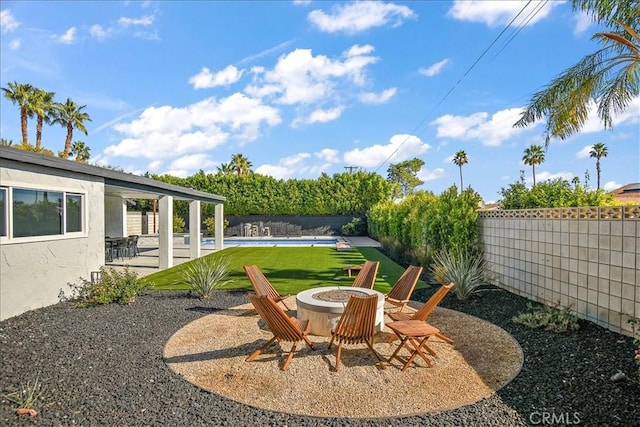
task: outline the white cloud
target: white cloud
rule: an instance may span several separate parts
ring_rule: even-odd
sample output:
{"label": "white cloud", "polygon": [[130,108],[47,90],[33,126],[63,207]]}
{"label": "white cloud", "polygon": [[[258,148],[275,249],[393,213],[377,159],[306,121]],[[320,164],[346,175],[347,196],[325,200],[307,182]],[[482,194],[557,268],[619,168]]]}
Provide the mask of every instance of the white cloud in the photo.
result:
{"label": "white cloud", "polygon": [[213,166],[215,163],[210,157],[209,155],[200,153],[202,154],[195,154],[183,156],[172,161],[168,168],[172,169],[191,170],[196,170],[203,169],[207,167]]}
{"label": "white cloud", "polygon": [[617,189],[623,186],[623,184],[620,184],[614,181],[607,181],[602,188],[606,191],[612,191]]}
{"label": "white cloud", "polygon": [[261,126],[277,126],[281,121],[277,109],[264,105],[258,100],[237,93],[219,100],[208,98],[182,108],[167,106],[146,108],[136,120],[115,125],[114,129],[122,134],[124,138],[117,144],[105,148],[105,154],[110,156],[141,157],[159,160],[166,159],[181,154],[201,153],[223,144],[231,138],[243,141],[255,140],[259,136]]}
{"label": "white cloud", "polygon": [[253,61],[279,52],[284,50],[294,43],[294,40],[289,40],[275,46],[253,55],[244,58],[239,61],[238,60],[238,64],[244,64],[249,63]]}
{"label": "white cloud", "polygon": [[312,112],[308,117],[304,118],[299,118],[295,120],[292,124],[293,127],[299,126],[304,124],[323,123],[329,122],[335,120],[340,117],[340,116],[344,110],[344,106],[337,106],[337,107],[330,109],[325,110],[321,109],[317,109]]}
{"label": "white cloud", "polygon": [[522,110],[521,108],[512,108],[495,112],[489,119],[489,113],[483,112],[475,113],[469,116],[462,116],[444,115],[431,122],[432,125],[437,125],[437,136],[441,138],[450,138],[460,140],[469,140],[476,139],[488,146],[499,146],[505,141],[526,131],[526,129],[513,127],[513,125],[520,117]]}
{"label": "white cloud", "polygon": [[576,153],[576,158],[581,159],[587,158],[590,157],[590,152],[593,146],[592,145],[588,145],[584,147],[581,150]]}
{"label": "white cloud", "polygon": [[425,153],[430,148],[429,144],[422,142],[417,136],[405,134],[398,134],[391,137],[388,145],[375,145],[361,149],[354,149],[344,154],[344,160],[346,164],[365,168],[376,167],[387,161],[391,163],[395,163],[413,158]]}
{"label": "white cloud", "polygon": [[144,27],[152,25],[155,19],[154,15],[148,15],[140,18],[135,18],[123,17],[119,18],[118,22],[121,26],[125,27],[134,26],[144,26]]}
{"label": "white cloud", "polygon": [[332,163],[339,163],[341,160],[339,156],[339,152],[338,150],[326,148],[327,149],[323,149],[318,152],[314,153],[315,156],[320,159],[327,162]]}
{"label": "white cloud", "polygon": [[445,170],[442,168],[438,168],[431,170],[426,169],[423,167],[416,175],[419,179],[425,182],[432,181],[440,178],[445,175]]}
{"label": "white cloud", "polygon": [[371,28],[384,26],[390,24],[394,27],[400,26],[406,20],[416,16],[412,10],[408,7],[391,3],[385,3],[381,1],[360,1],[355,3],[339,4],[333,7],[330,14],[318,9],[311,11],[308,15],[308,20],[313,24],[321,31],[331,33],[342,32],[348,34],[353,34],[366,31]]}
{"label": "white cloud", "polygon": [[[640,123],[640,96],[639,96],[632,99],[625,111],[613,117],[612,123],[614,128],[620,125],[627,124]],[[591,133],[603,131],[604,127],[597,114],[597,108],[595,102],[591,102],[590,109],[586,122],[581,131],[581,133]]]}
{"label": "white cloud", "polygon": [[515,27],[523,25],[532,25],[548,16],[551,12],[553,8],[565,2],[562,1],[555,1],[547,2],[543,0],[536,0],[528,3],[518,0],[512,0],[508,1],[502,0],[487,0],[472,2],[461,0],[455,0],[447,15],[459,20],[466,21],[483,23],[491,27],[495,26],[506,25],[522,10],[512,25]]}
{"label": "white cloud", "polygon": [[213,75],[208,68],[203,67],[199,73],[189,78],[189,83],[193,85],[194,89],[210,88],[218,86],[228,86],[238,81],[241,77],[243,73],[243,70],[238,70],[234,65],[230,65]]}
{"label": "white cloud", "polygon": [[264,164],[256,168],[255,172],[259,174],[271,176],[277,179],[286,179],[291,178],[295,175],[305,174],[310,168],[303,163],[312,156],[308,153],[299,153],[280,159],[277,165]]}
{"label": "white cloud", "polygon": [[154,172],[159,170],[162,166],[164,162],[161,160],[155,160],[151,162],[150,162],[147,167],[148,170]]}
{"label": "white cloud", "polygon": [[70,27],[64,34],[60,35],[53,35],[52,38],[58,42],[59,42],[63,44],[72,44],[75,42],[76,38],[76,28],[74,27]]}
{"label": "white cloud", "polygon": [[9,49],[14,50],[16,50],[20,48],[21,46],[21,40],[22,39],[18,38],[10,41],[8,45]]}
{"label": "white cloud", "polygon": [[[559,179],[562,179],[570,182],[576,175],[571,172],[563,172],[553,173],[546,171],[540,171],[536,170],[536,183],[540,183],[544,181]],[[525,181],[532,184],[532,168],[528,166],[530,170],[526,171],[525,169]]]}
{"label": "white cloud", "polygon": [[105,30],[101,25],[95,24],[90,27],[89,32],[91,36],[100,41],[102,41],[106,39],[110,35],[111,31],[109,30]]}
{"label": "white cloud", "polygon": [[358,97],[360,101],[365,104],[381,104],[386,102],[394,96],[397,92],[397,88],[393,87],[385,90],[379,93],[368,92],[359,94]]}
{"label": "white cloud", "polygon": [[444,59],[426,68],[420,68],[419,73],[428,77],[431,77],[437,75],[444,67],[449,61],[449,59]]}
{"label": "white cloud", "polygon": [[14,17],[9,9],[4,9],[0,11],[0,25],[2,33],[8,33],[16,30],[21,24]]}
{"label": "white cloud", "polygon": [[578,35],[584,33],[588,29],[592,22],[591,17],[587,13],[580,11],[575,16],[575,21],[574,34]]}

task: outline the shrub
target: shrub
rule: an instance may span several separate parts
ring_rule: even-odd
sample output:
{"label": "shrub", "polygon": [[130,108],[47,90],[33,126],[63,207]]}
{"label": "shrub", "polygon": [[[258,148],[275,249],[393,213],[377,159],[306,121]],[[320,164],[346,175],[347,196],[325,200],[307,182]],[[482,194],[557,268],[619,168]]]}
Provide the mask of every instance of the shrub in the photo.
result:
{"label": "shrub", "polygon": [[450,250],[444,250],[433,254],[433,264],[431,270],[433,277],[439,282],[445,284],[454,283],[453,291],[459,300],[466,300],[478,292],[480,287],[484,284],[490,283],[492,276],[487,264],[481,253],[470,254],[466,253],[453,254]]}
{"label": "shrub", "polygon": [[533,329],[543,328],[545,330],[553,332],[559,332],[574,331],[579,329],[578,319],[577,315],[572,312],[566,307],[560,307],[559,303],[555,308],[545,305],[534,308],[533,304],[528,303],[527,308],[532,311],[528,313],[521,313],[511,319],[515,323],[520,324]]}
{"label": "shrub", "polygon": [[69,284],[72,290],[72,299],[76,300],[79,307],[88,307],[113,303],[128,304],[135,302],[136,297],[152,286],[143,279],[138,277],[137,273],[127,267],[122,271],[112,268],[101,267],[99,277],[97,281],[93,283],[81,277],[81,285]]}
{"label": "shrub", "polygon": [[184,231],[186,225],[185,220],[181,217],[177,215],[173,215],[173,232],[175,233],[179,233]]}
{"label": "shrub", "polygon": [[182,281],[178,283],[186,283],[189,287],[191,292],[201,299],[208,299],[215,289],[232,282],[232,280],[225,280],[229,273],[229,261],[226,259],[209,256],[199,258],[189,263],[185,270],[182,273]]}
{"label": "shrub", "polygon": [[355,217],[357,218],[353,218],[350,222],[342,226],[341,232],[343,236],[367,236],[367,223],[361,218]]}

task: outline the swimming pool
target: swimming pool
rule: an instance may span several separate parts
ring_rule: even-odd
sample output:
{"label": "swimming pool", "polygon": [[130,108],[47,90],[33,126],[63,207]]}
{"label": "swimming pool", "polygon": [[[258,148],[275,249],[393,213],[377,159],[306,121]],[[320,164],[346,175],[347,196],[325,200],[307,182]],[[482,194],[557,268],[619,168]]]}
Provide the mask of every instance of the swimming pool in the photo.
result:
{"label": "swimming pool", "polygon": [[[225,238],[223,243],[224,247],[243,246],[320,246],[322,247],[335,246],[339,239],[329,237],[299,238],[295,237],[289,238],[284,238],[264,237],[262,238]],[[205,239],[201,242],[203,246],[211,246],[215,243],[213,239]]]}

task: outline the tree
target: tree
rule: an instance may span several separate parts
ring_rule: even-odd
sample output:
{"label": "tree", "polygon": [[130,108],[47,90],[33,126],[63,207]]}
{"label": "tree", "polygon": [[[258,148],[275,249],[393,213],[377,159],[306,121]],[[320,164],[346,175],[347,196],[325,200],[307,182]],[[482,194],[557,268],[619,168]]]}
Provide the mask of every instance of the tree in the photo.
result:
{"label": "tree", "polygon": [[526,165],[532,166],[533,172],[533,186],[537,185],[536,184],[535,175],[535,166],[544,162],[545,158],[545,154],[542,147],[538,145],[532,145],[526,149],[525,149],[523,158],[522,159]]}
{"label": "tree", "polygon": [[9,83],[7,88],[2,88],[5,94],[5,97],[15,105],[19,105],[20,109],[20,113],[22,137],[22,144],[24,148],[28,145],[28,131],[27,133],[28,118],[30,114],[29,108],[34,88],[28,84],[21,84],[14,81]]}
{"label": "tree", "polygon": [[72,145],[70,150],[70,154],[75,156],[75,161],[83,163],[86,163],[90,157],[90,148],[84,142],[80,141],[75,141]]}
{"label": "tree", "polygon": [[238,153],[233,155],[230,163],[237,176],[241,176],[248,175],[251,171],[252,163],[243,155]]}
{"label": "tree", "polygon": [[54,97],[55,93],[42,90],[41,89],[33,88],[33,89],[29,110],[33,112],[37,117],[36,136],[36,151],[40,151],[41,147],[43,123],[51,124],[55,107]]}
{"label": "tree", "polygon": [[607,147],[602,143],[595,143],[592,148],[589,154],[591,158],[596,158],[597,185],[597,189],[600,189],[600,182],[601,172],[600,159],[603,157],[607,157],[608,153]]}
{"label": "tree", "polygon": [[573,9],[589,13],[593,20],[611,27],[613,31],[597,33],[591,38],[600,42],[603,47],[595,52],[586,56],[575,65],[564,71],[542,90],[534,94],[515,126],[525,127],[534,123],[540,119],[545,119],[546,147],[552,136],[563,140],[580,130],[587,121],[589,111],[593,101],[597,106],[597,113],[605,128],[611,128],[614,116],[618,113],[625,111],[632,99],[639,95],[640,67],[640,37],[637,32],[640,25],[640,9],[636,0],[627,2],[608,0],[573,0]]}
{"label": "tree", "polygon": [[460,194],[463,190],[463,184],[462,167],[463,165],[468,163],[468,158],[466,152],[462,150],[459,150],[455,155],[453,159],[453,162],[459,167],[460,171]]}
{"label": "tree", "polygon": [[413,159],[390,165],[387,171],[388,175],[387,181],[391,182],[394,186],[393,193],[393,198],[403,198],[413,192],[416,187],[425,183],[417,177],[417,174],[425,163],[422,159],[414,158]]}
{"label": "tree", "polygon": [[219,174],[226,175],[230,175],[234,173],[234,169],[231,163],[221,163],[217,168],[218,175]]}
{"label": "tree", "polygon": [[52,123],[59,124],[67,129],[67,133],[65,143],[64,150],[61,157],[68,158],[71,148],[71,143],[74,128],[80,130],[86,135],[88,134],[87,130],[84,124],[85,121],[91,121],[90,117],[86,112],[82,111],[87,105],[79,106],[68,97],[66,103],[56,103],[56,106],[54,116]]}

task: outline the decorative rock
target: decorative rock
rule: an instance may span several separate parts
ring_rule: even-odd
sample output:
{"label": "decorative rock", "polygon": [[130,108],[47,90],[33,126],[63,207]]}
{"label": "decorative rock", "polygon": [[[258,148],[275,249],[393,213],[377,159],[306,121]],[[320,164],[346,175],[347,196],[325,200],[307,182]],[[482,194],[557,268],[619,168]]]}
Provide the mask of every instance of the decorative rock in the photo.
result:
{"label": "decorative rock", "polygon": [[623,372],[619,371],[611,377],[610,380],[615,383],[620,382],[626,379],[626,375]]}

